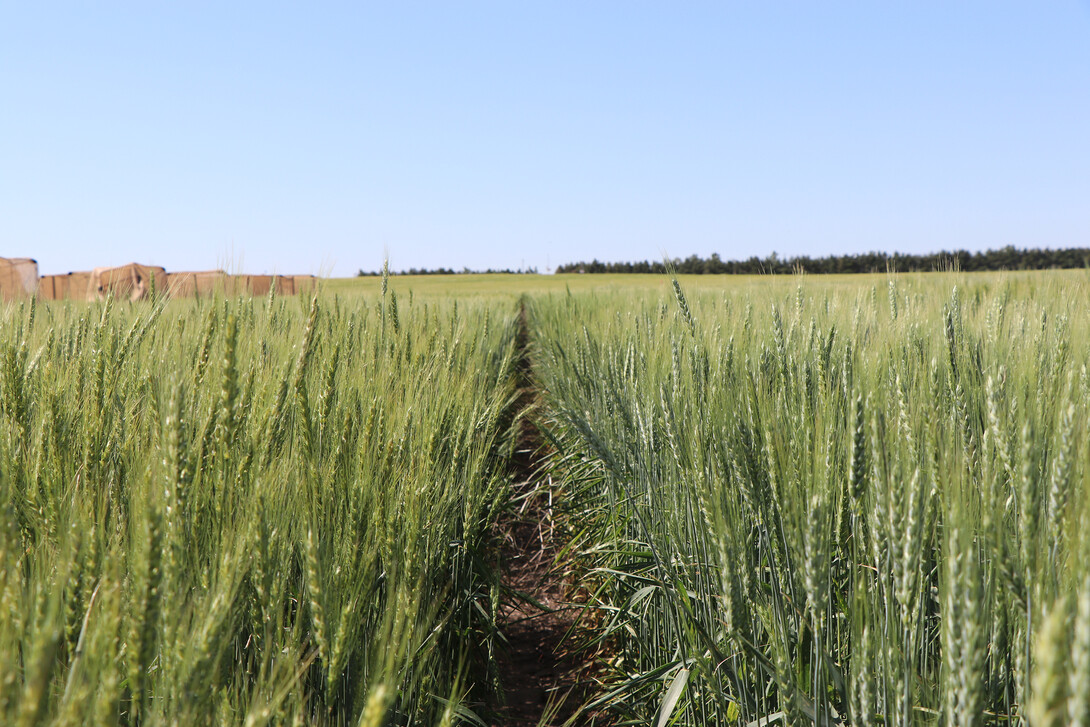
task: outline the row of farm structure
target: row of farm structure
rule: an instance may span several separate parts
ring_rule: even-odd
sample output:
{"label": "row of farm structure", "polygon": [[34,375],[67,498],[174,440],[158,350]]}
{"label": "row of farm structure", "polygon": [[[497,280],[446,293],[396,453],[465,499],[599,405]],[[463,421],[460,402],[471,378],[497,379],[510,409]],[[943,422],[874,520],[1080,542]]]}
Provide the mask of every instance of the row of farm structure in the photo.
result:
{"label": "row of farm structure", "polygon": [[37,261],[27,258],[0,258],[0,300],[9,301],[35,296],[47,300],[102,300],[112,293],[114,298],[134,301],[164,295],[174,298],[194,297],[218,294],[225,295],[251,294],[257,296],[273,294],[291,295],[313,289],[317,279],[308,275],[234,275],[221,270],[190,272],[168,272],[162,267],[131,263],[123,266],[96,268],[91,271],[39,276]]}

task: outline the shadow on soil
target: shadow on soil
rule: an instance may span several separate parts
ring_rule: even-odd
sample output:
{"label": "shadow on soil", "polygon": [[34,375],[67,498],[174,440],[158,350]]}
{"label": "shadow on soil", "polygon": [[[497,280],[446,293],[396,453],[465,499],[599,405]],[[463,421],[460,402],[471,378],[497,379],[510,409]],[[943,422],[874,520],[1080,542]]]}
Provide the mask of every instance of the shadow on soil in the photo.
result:
{"label": "shadow on soil", "polygon": [[[528,313],[524,301],[520,305],[516,343],[519,357],[517,365],[516,440],[510,464],[513,479],[511,505],[497,523],[501,576],[505,594],[497,622],[502,638],[497,657],[503,702],[494,712],[492,724],[516,727],[559,726],[570,720],[592,692],[591,663],[578,652],[571,634],[575,632],[581,607],[573,602],[577,586],[566,579],[555,561],[563,547],[562,532],[554,520],[553,499],[557,489],[543,468],[544,443],[533,421],[540,401],[531,368]],[[588,714],[578,717],[580,725],[595,722]]]}

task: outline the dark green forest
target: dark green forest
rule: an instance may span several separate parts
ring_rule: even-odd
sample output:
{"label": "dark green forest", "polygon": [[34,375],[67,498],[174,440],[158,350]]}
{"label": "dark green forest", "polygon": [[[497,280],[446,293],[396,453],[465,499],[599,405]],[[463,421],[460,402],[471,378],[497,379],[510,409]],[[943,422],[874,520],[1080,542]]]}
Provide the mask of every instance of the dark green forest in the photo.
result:
{"label": "dark green forest", "polygon": [[[1090,267],[1090,248],[1042,249],[1021,249],[1008,246],[1000,249],[977,252],[961,250],[916,254],[874,252],[819,257],[801,256],[782,258],[775,253],[763,258],[753,256],[745,260],[723,260],[717,252],[706,259],[695,255],[661,261],[613,262],[598,261],[566,263],[557,267],[555,273],[633,273],[664,274],[673,271],[680,274],[790,274],[800,272],[819,274],[840,274],[884,272],[977,271],[1065,269]],[[444,275],[486,273],[517,274],[537,274],[537,267],[522,269],[455,270],[447,268],[390,271],[390,275]],[[361,269],[357,276],[378,276],[382,271],[367,271]]]}
{"label": "dark green forest", "polygon": [[939,252],[919,255],[877,252],[819,257],[802,256],[781,258],[775,253],[763,258],[754,256],[744,260],[724,260],[716,253],[705,259],[696,255],[667,261],[613,262],[598,261],[570,263],[556,267],[556,273],[665,273],[672,269],[680,274],[788,274],[798,272],[822,274],[868,273],[894,271],[899,272],[920,272],[957,269],[963,271],[1030,270],[1061,268],[1082,268],[1090,265],[1090,248],[1046,249],[1022,249],[1009,246],[1000,249],[977,252],[961,250]]}

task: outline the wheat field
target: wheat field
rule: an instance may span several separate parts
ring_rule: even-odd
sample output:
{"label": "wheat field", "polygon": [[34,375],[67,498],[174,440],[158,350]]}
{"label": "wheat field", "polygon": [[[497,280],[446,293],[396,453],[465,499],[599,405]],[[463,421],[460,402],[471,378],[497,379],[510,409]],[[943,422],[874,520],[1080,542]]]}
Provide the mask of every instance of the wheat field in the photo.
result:
{"label": "wheat field", "polygon": [[571,638],[597,666],[593,694],[572,724],[735,725],[1090,725],[1090,478],[1087,409],[1090,398],[1090,276],[1075,272],[630,280],[476,281],[459,290],[399,277],[338,284],[298,297],[6,304],[0,311],[0,723],[18,725],[486,725],[501,687],[497,617],[502,599],[492,530],[510,500],[520,357],[529,362],[538,401],[531,414],[542,444],[538,476],[554,482],[567,545],[556,568],[573,581],[582,625]]}
{"label": "wheat field", "polygon": [[571,503],[585,524],[576,534],[613,675],[599,701],[637,724],[1089,724],[1090,714],[1090,554],[1087,449],[1088,353],[1087,276],[950,275],[876,276],[855,285],[829,286],[821,277],[771,282],[764,290],[703,290],[690,296],[675,279],[673,296],[635,302],[628,296],[555,296],[535,303],[537,372],[548,398],[555,475],[569,483]]}
{"label": "wheat field", "polygon": [[491,574],[477,559],[504,491],[502,415],[510,397],[513,310],[496,304],[422,305],[400,314],[393,292],[370,305],[347,306],[334,297],[210,300],[200,303],[9,305],[0,318],[0,722],[13,725],[62,724],[311,724],[320,725],[451,724],[464,716],[468,670],[491,650]]}

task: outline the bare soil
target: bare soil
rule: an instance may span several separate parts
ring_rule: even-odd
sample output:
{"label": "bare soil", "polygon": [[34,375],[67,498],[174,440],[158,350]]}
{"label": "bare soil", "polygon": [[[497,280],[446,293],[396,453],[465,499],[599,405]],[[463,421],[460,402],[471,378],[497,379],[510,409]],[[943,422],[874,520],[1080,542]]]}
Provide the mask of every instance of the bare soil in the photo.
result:
{"label": "bare soil", "polygon": [[[563,546],[563,534],[554,519],[553,498],[557,488],[542,468],[542,440],[533,423],[533,414],[539,403],[530,368],[526,309],[521,310],[519,321],[520,366],[516,448],[511,461],[513,480],[512,505],[498,523],[502,577],[505,593],[498,620],[503,639],[497,657],[503,702],[495,711],[494,724],[515,727],[558,726],[568,722],[591,693],[593,662],[577,650],[579,605],[577,585],[566,578],[556,559]],[[578,724],[592,724],[593,718],[580,716]]]}
{"label": "bare soil", "polygon": [[[498,657],[504,704],[499,711],[500,724],[524,727],[539,725],[560,725],[570,718],[586,696],[585,674],[589,666],[574,649],[574,638],[567,638],[578,616],[578,607],[570,604],[572,585],[559,577],[554,568],[557,546],[549,499],[551,494],[549,483],[527,480],[515,485],[520,508],[507,517],[501,526],[503,540],[504,582],[508,595],[501,609],[499,622],[506,643],[501,645]],[[554,713],[542,723],[546,710]]]}

